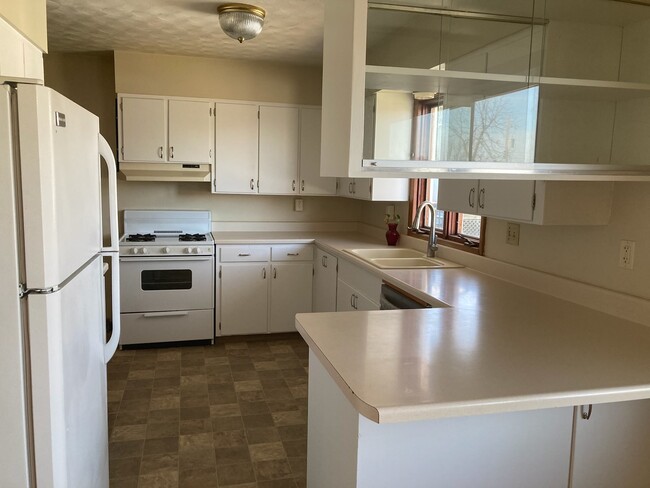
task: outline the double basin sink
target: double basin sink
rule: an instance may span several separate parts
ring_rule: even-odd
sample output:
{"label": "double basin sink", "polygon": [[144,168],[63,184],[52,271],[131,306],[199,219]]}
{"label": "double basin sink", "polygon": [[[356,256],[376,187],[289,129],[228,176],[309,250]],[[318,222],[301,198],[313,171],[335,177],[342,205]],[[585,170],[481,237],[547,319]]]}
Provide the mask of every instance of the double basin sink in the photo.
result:
{"label": "double basin sink", "polygon": [[344,249],[344,251],[378,268],[385,269],[422,269],[445,268],[459,268],[463,266],[437,258],[431,258],[419,251],[406,248],[378,248],[376,249]]}

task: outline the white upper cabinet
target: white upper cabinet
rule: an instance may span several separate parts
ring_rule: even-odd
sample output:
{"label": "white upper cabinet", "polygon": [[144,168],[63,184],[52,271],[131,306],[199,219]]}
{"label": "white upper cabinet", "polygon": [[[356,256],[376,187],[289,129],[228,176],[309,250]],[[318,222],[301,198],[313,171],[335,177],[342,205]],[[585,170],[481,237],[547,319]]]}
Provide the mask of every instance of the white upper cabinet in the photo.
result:
{"label": "white upper cabinet", "polygon": [[338,195],[340,196],[362,200],[375,201],[409,201],[409,180],[404,178],[341,178],[339,181]]}
{"label": "white upper cabinet", "polygon": [[332,195],[336,194],[336,178],[320,177],[321,123],[321,108],[300,108],[300,163],[299,167],[300,183],[300,193],[306,195]]}
{"label": "white upper cabinet", "polygon": [[267,194],[298,194],[298,160],[299,138],[299,111],[298,107],[260,106],[259,130],[260,136],[259,159],[259,192]]}
{"label": "white upper cabinet", "polygon": [[213,123],[212,114],[214,103],[209,101],[179,100],[170,99],[168,108],[169,120],[169,161],[185,163],[212,163],[212,141]]}
{"label": "white upper cabinet", "polygon": [[322,175],[355,178],[408,176],[445,178],[590,181],[650,179],[650,72],[646,62],[650,40],[650,3],[621,1],[509,0],[498,2],[468,0],[461,6],[401,6],[363,0],[328,0],[325,4],[323,63]]}
{"label": "white upper cabinet", "polygon": [[44,78],[43,69],[43,54],[41,50],[4,20],[0,16],[0,45],[2,48],[0,51],[0,77],[6,78],[17,81],[28,80],[33,83],[35,79],[41,82]]}
{"label": "white upper cabinet", "polygon": [[120,104],[121,123],[120,128],[120,143],[119,160],[135,162],[161,162],[166,160],[167,141],[166,137],[167,131],[167,101],[163,98],[148,97],[144,98],[132,97],[121,97]]}
{"label": "white upper cabinet", "polygon": [[258,121],[258,106],[253,104],[216,103],[216,111],[215,124],[216,128],[215,159],[213,175],[213,191],[219,193],[257,193],[259,140]]}
{"label": "white upper cabinet", "polygon": [[438,209],[542,225],[606,225],[609,221],[613,196],[612,183],[605,182],[526,181],[500,180],[440,180],[438,188]]}

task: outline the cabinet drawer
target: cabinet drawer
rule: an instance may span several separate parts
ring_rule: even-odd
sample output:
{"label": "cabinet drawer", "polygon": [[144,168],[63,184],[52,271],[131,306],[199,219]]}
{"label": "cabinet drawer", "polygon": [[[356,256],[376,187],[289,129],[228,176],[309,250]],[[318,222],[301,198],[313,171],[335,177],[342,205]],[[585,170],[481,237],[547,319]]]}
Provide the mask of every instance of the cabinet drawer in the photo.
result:
{"label": "cabinet drawer", "polygon": [[313,260],[313,246],[309,244],[293,244],[291,245],[274,245],[271,249],[271,256],[273,261],[309,261]]}
{"label": "cabinet drawer", "polygon": [[270,250],[269,246],[248,245],[250,246],[242,245],[244,246],[236,246],[222,247],[220,250],[220,262],[265,262],[269,260],[270,256]]}
{"label": "cabinet drawer", "polygon": [[343,259],[339,259],[338,279],[343,281],[375,303],[378,303],[381,292],[381,286],[382,282],[381,278],[366,271],[358,267]]}
{"label": "cabinet drawer", "polygon": [[167,312],[133,313],[121,314],[121,330],[120,345],[151,343],[199,340],[212,340],[214,336],[213,310],[199,310]]}

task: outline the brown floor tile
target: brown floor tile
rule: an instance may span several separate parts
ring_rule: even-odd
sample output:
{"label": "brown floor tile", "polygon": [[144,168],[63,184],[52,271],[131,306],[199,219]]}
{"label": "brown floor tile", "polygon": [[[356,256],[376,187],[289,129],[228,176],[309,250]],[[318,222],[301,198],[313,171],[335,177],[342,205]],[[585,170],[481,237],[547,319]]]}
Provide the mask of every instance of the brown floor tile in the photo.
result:
{"label": "brown floor tile", "polygon": [[179,465],[179,457],[178,453],[166,453],[162,454],[156,454],[143,456],[140,468],[140,476],[157,474],[164,472],[171,472],[178,473]]}
{"label": "brown floor tile", "polygon": [[229,416],[227,417],[216,417],[212,418],[212,427],[214,432],[226,431],[231,430],[242,430],[244,427],[243,421],[241,416]]}
{"label": "brown floor tile", "polygon": [[150,399],[146,399],[128,400],[122,400],[120,407],[120,412],[125,411],[132,411],[147,412],[150,408]]}
{"label": "brown floor tile", "polygon": [[277,369],[278,370],[268,370],[260,371],[258,372],[258,376],[260,380],[269,379],[274,379],[283,378],[281,370]]}
{"label": "brown floor tile", "polygon": [[118,459],[138,457],[142,456],[143,452],[144,440],[140,439],[141,440],[120,441],[110,442],[109,447],[109,451],[110,459]]}
{"label": "brown floor tile", "polygon": [[241,463],[249,463],[251,460],[248,448],[246,447],[228,447],[224,448],[215,448],[215,455],[217,466]]}
{"label": "brown floor tile", "polygon": [[254,463],[255,470],[258,481],[273,480],[287,478],[292,478],[292,472],[288,460],[284,459],[277,459],[275,460],[262,461]]}
{"label": "brown floor tile", "polygon": [[260,380],[257,372],[253,370],[248,370],[244,371],[232,371],[232,377],[235,382],[239,381]]}
{"label": "brown floor tile", "polygon": [[283,388],[264,390],[264,394],[267,400],[278,401],[289,401],[295,399],[288,387]]}
{"label": "brown floor tile", "polygon": [[294,411],[275,412],[271,415],[276,426],[297,425],[306,424],[307,419],[306,412],[299,410]]}
{"label": "brown floor tile", "polygon": [[141,459],[140,457],[131,457],[133,458],[111,459],[109,463],[109,474],[111,479],[135,477],[139,475]]}
{"label": "brown floor tile", "polygon": [[288,457],[305,457],[307,452],[307,439],[300,439],[296,440],[291,440],[283,441],[283,445]]}
{"label": "brown floor tile", "polygon": [[295,480],[288,478],[286,479],[263,481],[258,483],[256,488],[296,488]]}
{"label": "brown floor tile", "polygon": [[241,408],[239,403],[229,403],[231,404],[211,405],[210,408],[210,417],[217,417],[238,416],[242,414]]}
{"label": "brown floor tile", "polygon": [[298,403],[294,400],[287,400],[283,401],[279,400],[268,400],[266,403],[271,413],[277,412],[281,412],[294,411],[299,410]]}
{"label": "brown floor tile", "polygon": [[176,408],[155,410],[148,411],[148,419],[147,423],[162,423],[177,422],[179,419],[179,411],[177,406]]}
{"label": "brown floor tile", "polygon": [[179,473],[176,471],[165,471],[142,476],[139,477],[138,488],[177,488],[179,485]]}
{"label": "brown floor tile", "polygon": [[222,393],[216,393],[213,391],[209,391],[209,404],[212,405],[237,403],[237,396],[234,391],[230,392]]}
{"label": "brown floor tile", "polygon": [[238,464],[219,466],[217,472],[219,487],[223,487],[235,485],[239,485],[245,483],[255,482],[255,475],[252,463],[244,463],[242,464]]}
{"label": "brown floor tile", "polygon": [[213,442],[215,448],[240,447],[247,446],[246,434],[244,430],[230,430],[232,431],[213,432]]}
{"label": "brown floor tile", "polygon": [[262,461],[278,459],[286,459],[287,455],[281,442],[275,442],[271,443],[266,443],[251,445],[249,447],[251,458],[253,462],[257,462]]}
{"label": "brown floor tile", "polygon": [[148,424],[146,431],[146,439],[152,438],[179,437],[179,422],[168,422],[164,423],[154,423]]}
{"label": "brown floor tile", "polygon": [[205,449],[181,451],[180,454],[180,471],[192,470],[210,468],[216,466],[214,448],[207,448]]}
{"label": "brown floor tile", "polygon": [[212,433],[202,433],[200,434],[184,435],[180,436],[179,441],[179,447],[181,452],[203,450],[209,449],[213,447],[213,437]]}
{"label": "brown floor tile", "polygon": [[179,477],[179,488],[209,488],[217,486],[217,475],[216,468],[203,468],[199,469],[181,471]]}
{"label": "brown floor tile", "polygon": [[283,441],[288,440],[307,439],[307,425],[292,425],[290,426],[281,426],[277,428]]}
{"label": "brown floor tile", "polygon": [[245,391],[237,393],[237,401],[242,402],[242,401],[253,402],[258,401],[262,401],[266,400],[265,393],[261,390],[256,390],[252,391]]}
{"label": "brown floor tile", "polygon": [[262,390],[262,386],[260,380],[247,380],[243,381],[235,381],[234,385],[235,387],[235,391],[239,392],[256,391]]}
{"label": "brown floor tile", "polygon": [[133,425],[146,424],[149,417],[149,411],[120,411],[117,415],[115,422],[116,427],[117,426]]}
{"label": "brown floor tile", "polygon": [[110,488],[137,488],[138,484],[138,477],[133,477],[129,478],[110,479]]}
{"label": "brown floor tile", "polygon": [[177,453],[179,450],[179,437],[169,437],[167,438],[163,438],[147,439],[144,443],[144,456],[158,454]]}
{"label": "brown floor tile", "polygon": [[190,420],[208,418],[210,417],[210,413],[209,404],[204,406],[187,408],[180,408],[180,420]]}
{"label": "brown floor tile", "polygon": [[274,425],[273,417],[269,414],[260,414],[256,415],[246,415],[242,417],[246,429],[252,429],[256,428],[269,427]]}
{"label": "brown floor tile", "polygon": [[181,406],[180,403],[180,397],[176,395],[167,395],[165,396],[158,396],[151,398],[149,406],[150,410],[162,410],[177,409]]}
{"label": "brown floor tile", "polygon": [[184,420],[180,422],[180,434],[183,435],[199,434],[204,433],[212,433],[212,426],[211,419],[197,419],[193,420]]}
{"label": "brown floor tile", "polygon": [[246,435],[249,445],[263,443],[276,442],[281,440],[280,434],[277,428],[273,427],[266,427],[262,428],[250,429],[246,431]]}
{"label": "brown floor tile", "polygon": [[140,425],[135,425],[115,426],[111,438],[111,442],[118,441],[124,441],[144,439],[146,438],[146,432],[147,426],[144,424],[138,424]]}
{"label": "brown floor tile", "polygon": [[270,411],[266,401],[248,402],[244,401],[240,401],[238,405],[240,408],[241,414],[246,416],[249,415],[270,414]]}
{"label": "brown floor tile", "polygon": [[294,476],[306,475],[307,463],[306,457],[300,457],[296,458],[289,458],[289,462],[292,472]]}

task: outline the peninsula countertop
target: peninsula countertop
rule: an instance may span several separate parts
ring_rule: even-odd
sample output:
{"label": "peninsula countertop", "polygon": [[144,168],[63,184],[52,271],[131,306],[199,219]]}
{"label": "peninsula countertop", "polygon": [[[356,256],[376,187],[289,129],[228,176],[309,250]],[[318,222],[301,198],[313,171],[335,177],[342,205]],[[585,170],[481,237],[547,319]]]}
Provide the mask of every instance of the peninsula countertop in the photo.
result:
{"label": "peninsula countertop", "polygon": [[344,393],[361,414],[379,423],[385,423],[621,401],[650,398],[650,328],[504,281],[467,268],[419,270],[380,270],[342,251],[351,248],[384,247],[379,242],[361,234],[299,232],[277,233],[245,233],[215,234],[217,244],[255,244],[289,242],[311,242],[379,276],[383,279],[425,300],[432,298],[448,304],[449,308],[414,310],[298,314],[296,327]]}

